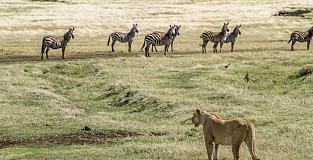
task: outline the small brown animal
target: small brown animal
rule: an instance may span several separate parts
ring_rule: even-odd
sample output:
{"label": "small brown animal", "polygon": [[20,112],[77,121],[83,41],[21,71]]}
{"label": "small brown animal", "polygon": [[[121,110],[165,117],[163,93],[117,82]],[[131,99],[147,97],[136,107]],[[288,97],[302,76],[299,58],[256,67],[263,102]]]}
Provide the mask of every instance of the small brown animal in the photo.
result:
{"label": "small brown animal", "polygon": [[[197,109],[192,118],[192,123],[195,124],[195,127],[199,127],[200,123],[203,126],[203,130],[205,141],[208,157],[209,160],[212,160],[212,153],[213,155],[213,159],[216,160],[218,159],[218,148],[220,144],[225,145],[231,145],[234,158],[234,160],[239,160],[239,148],[243,141],[247,144],[248,147],[253,160],[259,160],[256,155],[255,150],[255,129],[253,123],[246,119],[242,118],[238,118],[231,120],[224,120],[219,116],[215,114],[206,111],[202,109]],[[213,153],[213,141],[215,145],[214,155]]]}

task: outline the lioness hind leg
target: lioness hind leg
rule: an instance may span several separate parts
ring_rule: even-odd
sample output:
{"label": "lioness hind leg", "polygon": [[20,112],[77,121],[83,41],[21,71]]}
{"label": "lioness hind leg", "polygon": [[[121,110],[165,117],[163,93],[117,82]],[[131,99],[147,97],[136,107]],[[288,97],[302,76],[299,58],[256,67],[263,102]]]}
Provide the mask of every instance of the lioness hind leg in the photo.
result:
{"label": "lioness hind leg", "polygon": [[215,142],[215,147],[213,155],[213,160],[218,160],[219,150],[219,144],[216,144]]}
{"label": "lioness hind leg", "polygon": [[233,144],[232,147],[232,151],[234,159],[234,160],[238,160],[239,158],[239,153],[240,145],[242,144],[238,143],[240,144]]}
{"label": "lioness hind leg", "polygon": [[250,140],[245,140],[245,142],[249,150],[250,154],[252,158],[252,160],[258,160],[260,159],[256,158],[255,149],[254,142],[252,140],[248,141]]}

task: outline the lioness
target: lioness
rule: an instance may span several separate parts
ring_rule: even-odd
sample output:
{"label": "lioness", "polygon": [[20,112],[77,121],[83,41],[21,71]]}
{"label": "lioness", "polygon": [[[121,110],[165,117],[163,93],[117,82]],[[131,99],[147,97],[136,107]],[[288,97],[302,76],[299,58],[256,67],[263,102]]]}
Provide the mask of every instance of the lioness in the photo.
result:
{"label": "lioness", "polygon": [[195,124],[195,127],[199,127],[200,124],[203,125],[203,129],[206,147],[207,148],[208,160],[212,160],[213,146],[213,141],[215,144],[215,148],[213,158],[214,160],[218,160],[218,148],[220,144],[225,145],[231,145],[234,158],[234,160],[239,160],[239,148],[243,141],[247,144],[248,147],[253,160],[257,160],[255,150],[255,130],[254,126],[252,122],[246,119],[242,118],[238,118],[231,120],[224,120],[219,116],[215,114],[206,111],[202,109],[197,109],[192,118],[192,123]]}

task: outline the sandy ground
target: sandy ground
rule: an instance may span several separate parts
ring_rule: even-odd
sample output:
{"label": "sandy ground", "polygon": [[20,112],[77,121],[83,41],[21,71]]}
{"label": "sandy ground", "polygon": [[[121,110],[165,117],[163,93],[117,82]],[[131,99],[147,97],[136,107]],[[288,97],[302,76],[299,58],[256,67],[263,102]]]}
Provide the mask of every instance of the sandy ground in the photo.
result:
{"label": "sandy ground", "polygon": [[[255,28],[251,27],[246,27],[245,34],[252,37],[259,34],[263,34],[266,29],[278,29],[282,27],[281,24],[286,24],[281,35],[277,35],[277,39],[289,37],[286,33],[292,32],[294,28],[308,28],[313,24],[308,24],[307,27],[299,25],[299,21],[291,20],[287,18],[279,18],[271,16],[281,10],[292,7],[297,8],[301,8],[312,4],[312,0],[303,0],[299,1],[289,0],[257,0],[253,1],[241,0],[220,0],[202,1],[184,0],[164,1],[122,0],[118,1],[106,0],[92,0],[88,2],[81,0],[66,0],[63,2],[33,2],[30,0],[0,1],[0,54],[5,55],[34,55],[40,47],[41,37],[48,35],[62,36],[66,32],[69,27],[75,27],[75,35],[78,39],[69,52],[87,52],[104,49],[109,34],[115,31],[128,32],[134,23],[138,23],[139,34],[136,35],[136,42],[133,44],[138,48],[142,44],[144,35],[156,31],[166,31],[170,24],[178,24],[182,25],[182,35],[179,41],[181,42],[180,50],[185,50],[190,49],[189,42],[192,39],[197,46],[200,41],[199,36],[204,30],[219,31],[224,22],[230,22],[231,31],[237,23],[243,26],[256,26]],[[98,48],[88,50],[91,46],[95,46],[93,42],[99,43]],[[111,50],[108,46],[105,50]],[[124,45],[123,50],[127,50]]]}

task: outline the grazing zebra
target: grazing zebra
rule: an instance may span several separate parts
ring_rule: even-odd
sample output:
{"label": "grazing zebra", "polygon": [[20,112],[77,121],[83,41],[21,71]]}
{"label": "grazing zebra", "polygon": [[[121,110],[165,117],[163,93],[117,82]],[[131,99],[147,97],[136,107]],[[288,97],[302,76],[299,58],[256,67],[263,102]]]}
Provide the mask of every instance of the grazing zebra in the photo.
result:
{"label": "grazing zebra", "polygon": [[[228,43],[231,42],[231,52],[233,52],[233,48],[238,35],[239,34],[241,34],[241,25],[238,26],[237,24],[232,33],[228,34],[227,33],[227,37],[225,41],[224,42],[224,43]],[[214,48],[216,48],[218,43],[215,43],[214,46]]]}
{"label": "grazing zebra", "polygon": [[304,32],[296,31],[292,32],[291,37],[290,35],[290,40],[288,42],[289,44],[291,40],[292,42],[291,47],[291,51],[294,51],[293,47],[296,42],[297,41],[302,42],[306,42],[307,40],[307,50],[309,50],[310,41],[311,41],[313,33],[313,27],[311,27],[308,31]]}
{"label": "grazing zebra", "polygon": [[112,47],[112,52],[114,52],[114,48],[113,48],[116,41],[118,41],[122,43],[124,43],[128,42],[128,51],[131,52],[131,47],[132,41],[133,41],[135,36],[135,32],[138,33],[137,24],[133,24],[133,26],[130,32],[128,33],[115,32],[113,33],[109,36],[107,45],[108,47],[110,42],[110,38],[111,36],[113,41],[111,45]]}
{"label": "grazing zebra", "polygon": [[[173,43],[177,35],[178,37],[180,34],[180,29],[181,25],[177,26],[179,25],[175,26],[174,24],[175,30],[175,34],[173,35],[173,39],[171,45],[170,43],[172,53],[173,51]],[[166,34],[166,32],[162,32],[154,31],[156,32],[152,32],[155,33],[162,34]],[[155,45],[152,45],[152,52],[153,50],[153,46],[155,49],[157,53],[157,49]]]}
{"label": "grazing zebra", "polygon": [[149,50],[151,44],[156,46],[160,46],[165,45],[164,54],[166,57],[166,51],[167,51],[169,46],[172,42],[173,38],[174,33],[175,35],[175,30],[174,26],[169,25],[171,26],[170,27],[166,34],[158,34],[158,33],[146,35],[144,41],[144,45],[143,43],[142,49],[146,43],[145,54],[146,57],[150,57]]}
{"label": "grazing zebra", "polygon": [[58,49],[62,47],[62,59],[65,59],[64,55],[67,44],[71,39],[72,37],[74,40],[74,32],[73,34],[74,29],[69,28],[69,31],[64,34],[64,36],[60,37],[49,36],[45,36],[42,41],[42,47],[41,51],[42,57],[41,55],[41,60],[43,60],[43,55],[46,48],[46,56],[47,60],[49,60],[48,56],[48,52],[50,48],[54,49]]}
{"label": "grazing zebra", "polygon": [[217,53],[217,48],[216,48],[218,43],[220,43],[220,52],[222,52],[222,48],[223,44],[226,39],[227,35],[228,30],[229,32],[228,24],[230,23],[224,23],[223,28],[222,26],[221,32],[217,32],[207,31],[203,32],[201,36],[199,37],[203,39],[202,52],[205,53],[206,53],[206,46],[209,41],[215,43],[213,50],[213,52]]}

